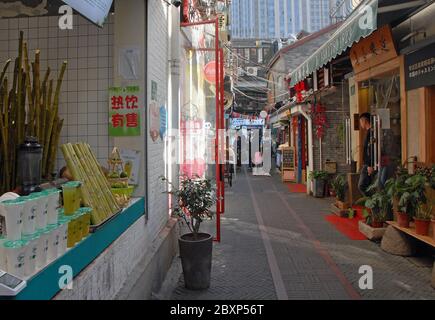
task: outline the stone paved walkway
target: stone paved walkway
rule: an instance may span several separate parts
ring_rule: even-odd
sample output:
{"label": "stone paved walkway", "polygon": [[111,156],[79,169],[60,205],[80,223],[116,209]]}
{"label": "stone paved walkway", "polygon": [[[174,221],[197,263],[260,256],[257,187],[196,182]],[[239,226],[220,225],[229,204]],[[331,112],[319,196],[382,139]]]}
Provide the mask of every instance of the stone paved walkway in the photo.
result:
{"label": "stone paved walkway", "polygon": [[[170,298],[175,300],[192,299],[214,299],[218,300],[237,299],[402,299],[435,299],[435,290],[430,286],[431,270],[427,265],[417,263],[412,259],[393,256],[382,251],[378,244],[368,241],[352,241],[335,230],[323,217],[329,213],[330,201],[309,197],[303,194],[291,194],[277,175],[270,177],[255,177],[245,172],[241,172],[226,196],[226,212],[222,219],[222,242],[214,245],[214,251],[211,288],[205,291],[193,292],[184,288],[182,275]],[[360,276],[358,272],[361,265],[370,265],[374,272],[374,290],[360,290],[358,286]],[[205,227],[213,231],[213,223]]]}

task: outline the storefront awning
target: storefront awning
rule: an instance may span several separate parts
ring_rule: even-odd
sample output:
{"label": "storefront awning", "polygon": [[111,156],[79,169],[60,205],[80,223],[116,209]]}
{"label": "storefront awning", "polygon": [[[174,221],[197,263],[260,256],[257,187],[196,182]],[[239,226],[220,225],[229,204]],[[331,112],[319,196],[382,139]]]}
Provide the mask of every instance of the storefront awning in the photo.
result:
{"label": "storefront awning", "polygon": [[290,74],[291,82],[291,86],[295,85],[306,78],[314,72],[344,52],[355,43],[368,36],[377,29],[378,0],[367,0],[362,3],[356,9],[344,23],[332,36],[328,41],[324,44],[301,65]]}

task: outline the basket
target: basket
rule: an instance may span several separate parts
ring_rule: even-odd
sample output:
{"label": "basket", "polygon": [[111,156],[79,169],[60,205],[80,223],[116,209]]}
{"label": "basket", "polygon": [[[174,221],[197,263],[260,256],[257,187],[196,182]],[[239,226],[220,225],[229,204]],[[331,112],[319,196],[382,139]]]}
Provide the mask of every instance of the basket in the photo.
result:
{"label": "basket", "polygon": [[125,196],[129,198],[131,198],[132,195],[134,191],[134,186],[130,186],[126,188],[111,188],[112,193],[115,195]]}

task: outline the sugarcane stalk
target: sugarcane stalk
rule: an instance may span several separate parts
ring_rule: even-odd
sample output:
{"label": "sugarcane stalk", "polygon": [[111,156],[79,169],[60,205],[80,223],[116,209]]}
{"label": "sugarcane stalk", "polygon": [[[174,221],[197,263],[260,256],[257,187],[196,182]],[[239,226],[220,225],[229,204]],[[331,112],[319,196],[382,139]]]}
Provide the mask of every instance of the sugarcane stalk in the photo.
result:
{"label": "sugarcane stalk", "polygon": [[84,143],[79,143],[78,145],[82,151],[85,157],[85,159],[90,165],[94,171],[99,173],[98,177],[101,190],[104,190],[105,194],[107,200],[109,205],[110,205],[112,214],[117,213],[120,209],[119,205],[111,191],[111,187],[109,181],[105,177],[104,173],[100,165],[94,155],[89,145]]}
{"label": "sugarcane stalk", "polygon": [[80,171],[79,166],[75,161],[70,150],[70,144],[65,144],[61,146],[61,148],[63,154],[68,168],[75,179],[84,183],[81,188],[83,200],[86,205],[93,208],[93,212],[91,216],[92,224],[98,224],[103,221],[100,217],[99,213],[90,192],[89,191],[88,187],[85,183],[85,178]]}
{"label": "sugarcane stalk", "polygon": [[99,183],[97,175],[98,171],[95,171],[91,169],[80,149],[78,143],[73,146],[76,155],[77,155],[82,167],[85,171],[85,173],[89,178],[92,188],[96,188],[96,193],[100,204],[104,211],[107,216],[111,216],[113,214],[107,200],[105,195],[104,190]]}
{"label": "sugarcane stalk", "polygon": [[41,142],[41,144],[45,142],[45,130],[46,124],[45,126],[46,117],[45,119],[47,107],[47,89],[48,91],[47,85],[48,79],[51,71],[49,67],[48,66],[42,85],[42,101],[40,107],[41,108],[40,125],[39,139]]}
{"label": "sugarcane stalk", "polygon": [[64,121],[64,119],[60,120],[58,120],[56,131],[54,131],[53,143],[50,146],[51,150],[50,151],[48,163],[48,170],[46,174],[48,177],[54,170],[54,168],[56,160],[58,146],[59,144],[60,136]]}
{"label": "sugarcane stalk", "polygon": [[22,102],[22,87],[23,71],[22,67],[23,49],[23,31],[20,31],[19,39],[19,43],[18,66],[17,89],[17,118],[17,144],[23,143],[24,137],[23,133],[24,127],[24,116]]}
{"label": "sugarcane stalk", "polygon": [[[58,78],[52,106],[50,109],[50,115],[47,129],[46,133],[46,137],[45,141],[44,146],[49,146],[52,134],[54,120],[56,119],[58,112],[59,101],[60,91],[65,71],[66,71],[67,63],[68,62],[64,61],[61,68]],[[43,153],[43,166],[44,172],[46,169],[46,164],[48,156],[48,149],[50,148],[44,148]]]}
{"label": "sugarcane stalk", "polygon": [[[34,132],[35,136],[39,139],[40,129],[40,116],[41,112],[40,107],[40,50],[36,50],[35,55],[35,61],[33,65],[34,81],[34,92],[33,103],[35,110]],[[29,100],[30,102],[30,98],[29,96]]]}
{"label": "sugarcane stalk", "polygon": [[[32,123],[33,123],[34,112],[35,112],[33,103],[32,94],[32,89],[30,79],[30,77],[26,77],[26,84],[27,96],[29,97],[28,102],[28,128],[27,133],[28,135],[33,136],[34,132],[33,131],[33,127]],[[24,60],[24,66],[26,74],[30,75],[29,53],[28,52],[27,42],[23,42]]]}

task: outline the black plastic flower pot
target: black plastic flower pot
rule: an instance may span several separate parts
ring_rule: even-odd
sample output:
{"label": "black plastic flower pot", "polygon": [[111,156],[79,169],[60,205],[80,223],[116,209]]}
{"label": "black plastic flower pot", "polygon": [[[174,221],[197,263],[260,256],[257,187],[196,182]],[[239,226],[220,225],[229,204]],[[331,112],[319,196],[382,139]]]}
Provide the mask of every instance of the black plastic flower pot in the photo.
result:
{"label": "black plastic flower pot", "polygon": [[212,258],[213,239],[211,235],[200,232],[195,240],[193,234],[185,234],[179,238],[179,246],[185,285],[186,288],[192,290],[203,290],[210,287],[210,283]]}
{"label": "black plastic flower pot", "polygon": [[319,198],[323,198],[325,194],[325,181],[322,179],[315,179],[314,182],[314,197]]}

